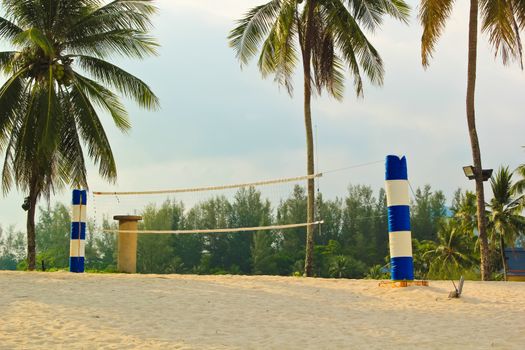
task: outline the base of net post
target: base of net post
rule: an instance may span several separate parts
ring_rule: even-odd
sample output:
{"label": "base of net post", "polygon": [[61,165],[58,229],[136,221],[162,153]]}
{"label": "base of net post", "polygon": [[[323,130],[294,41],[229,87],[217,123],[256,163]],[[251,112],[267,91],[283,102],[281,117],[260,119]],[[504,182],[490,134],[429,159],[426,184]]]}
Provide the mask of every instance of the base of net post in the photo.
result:
{"label": "base of net post", "polygon": [[379,287],[383,287],[402,288],[412,286],[421,286],[428,287],[429,285],[429,281],[425,280],[415,280],[409,281],[405,280],[401,281],[397,281],[393,280],[395,281],[382,281],[378,283]]}

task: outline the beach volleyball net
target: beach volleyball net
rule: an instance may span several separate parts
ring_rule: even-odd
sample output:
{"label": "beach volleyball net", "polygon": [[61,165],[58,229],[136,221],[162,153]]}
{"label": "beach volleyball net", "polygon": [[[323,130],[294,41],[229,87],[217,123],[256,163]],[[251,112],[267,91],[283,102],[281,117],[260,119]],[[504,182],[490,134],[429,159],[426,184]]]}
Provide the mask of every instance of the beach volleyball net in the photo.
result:
{"label": "beach volleyball net", "polygon": [[[138,191],[92,191],[92,203],[91,218],[94,223],[93,230],[102,233],[126,233],[127,230],[120,228],[112,218],[122,216],[139,216],[141,220],[137,230],[131,231],[143,234],[170,234],[174,235],[236,233],[265,231],[270,232],[280,232],[290,229],[298,229],[322,224],[322,219],[317,216],[313,222],[307,222],[305,202],[306,194],[305,190],[307,181],[311,179],[318,181],[322,174],[318,174],[240,183],[195,187]],[[283,215],[281,209],[289,204],[300,208],[288,208],[297,215]]]}

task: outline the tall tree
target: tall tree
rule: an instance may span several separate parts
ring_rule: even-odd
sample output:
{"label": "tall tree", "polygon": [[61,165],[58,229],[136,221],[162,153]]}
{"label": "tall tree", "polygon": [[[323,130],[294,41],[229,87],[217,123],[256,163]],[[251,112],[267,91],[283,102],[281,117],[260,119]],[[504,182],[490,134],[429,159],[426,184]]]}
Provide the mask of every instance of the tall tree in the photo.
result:
{"label": "tall tree", "polygon": [[504,274],[504,278],[506,281],[507,262],[506,264],[505,247],[506,245],[514,247],[516,240],[520,235],[525,233],[525,217],[522,216],[522,207],[520,206],[519,197],[515,196],[515,191],[512,185],[512,173],[508,167],[501,167],[491,181],[491,186],[493,193],[493,197],[488,205],[490,209],[489,224],[489,231],[493,235],[489,235],[499,248],[501,257]]}
{"label": "tall tree", "polygon": [[[324,90],[337,99],[342,101],[344,90],[344,72],[346,67],[354,80],[355,93],[359,96],[363,93],[362,75],[366,76],[375,84],[382,85],[384,72],[383,63],[377,51],[371,44],[363,30],[373,31],[380,26],[385,15],[389,15],[404,22],[408,20],[409,6],[402,0],[271,0],[265,4],[252,8],[231,32],[229,36],[230,44],[235,50],[241,65],[246,65],[261,49],[258,64],[263,77],[274,75],[276,82],[286,88],[291,96],[293,89],[292,77],[301,56],[304,84],[304,119],[306,134],[307,158],[307,175],[314,175],[314,151],[312,125],[311,98],[315,90],[319,94]],[[314,226],[307,226],[305,273],[308,277],[313,275],[313,268]],[[307,223],[314,222],[314,178],[309,178],[307,188],[308,197],[307,214]]]}
{"label": "tall tree", "polygon": [[0,89],[0,152],[5,152],[2,180],[4,194],[15,185],[17,189],[28,194],[27,235],[29,269],[35,269],[35,214],[37,202],[42,195],[48,197],[56,190],[68,185],[87,187],[84,149],[99,168],[100,175],[107,180],[115,180],[117,172],[110,144],[100,120],[98,111],[107,112],[119,129],[125,132],[130,128],[127,111],[115,91],[137,102],[141,107],[152,109],[158,107],[158,99],[144,82],[106,60],[116,55],[141,59],[155,53],[157,44],[147,33],[151,26],[150,17],[156,10],[151,0],[117,0],[107,3],[101,0],[0,0],[4,14],[0,19],[0,38],[13,47],[12,51],[0,52],[0,68],[8,79]]}
{"label": "tall tree", "polygon": [[423,189],[419,188],[416,189],[414,202],[411,209],[411,224],[413,237],[419,240],[436,240],[439,222],[442,218],[446,216],[446,208],[445,204],[446,200],[443,192],[439,191],[433,192],[430,185],[426,184]]}
{"label": "tall tree", "polygon": [[[476,128],[475,107],[475,97],[477,62],[478,24],[478,15],[481,10],[482,23],[481,30],[488,34],[489,42],[493,47],[496,55],[501,55],[504,65],[513,60],[518,60],[522,68],[522,47],[520,33],[525,27],[525,3],[521,0],[470,0],[468,39],[468,66],[466,104],[467,122],[472,154],[476,187],[478,227],[480,243],[481,276],[483,280],[488,280],[490,276],[489,257],[489,249],[487,233],[487,222],[485,212],[485,198],[483,185],[482,162],[478,136]],[[422,63],[424,67],[428,67],[437,42],[445,27],[446,23],[453,9],[454,0],[421,0],[419,18],[423,28],[421,47]]]}

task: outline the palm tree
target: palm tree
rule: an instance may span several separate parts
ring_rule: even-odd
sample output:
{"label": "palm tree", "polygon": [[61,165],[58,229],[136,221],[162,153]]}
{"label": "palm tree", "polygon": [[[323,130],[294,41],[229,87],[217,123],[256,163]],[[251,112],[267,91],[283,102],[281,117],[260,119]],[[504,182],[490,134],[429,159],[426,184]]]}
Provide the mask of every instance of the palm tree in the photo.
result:
{"label": "palm tree", "polygon": [[[231,32],[228,38],[242,66],[247,64],[260,50],[258,65],[263,77],[273,75],[278,84],[285,87],[291,96],[293,91],[293,74],[301,56],[304,81],[304,120],[306,132],[307,158],[307,175],[314,175],[314,157],[311,106],[311,98],[314,90],[319,94],[325,89],[338,100],[342,100],[344,92],[344,73],[347,68],[354,81],[354,88],[357,95],[361,96],[363,92],[363,75],[369,78],[372,83],[379,85],[383,82],[384,68],[380,55],[367,38],[362,28],[372,31],[380,26],[385,15],[389,15],[404,22],[408,20],[409,6],[402,0],[384,0],[380,1],[366,0],[272,0],[262,5],[252,8]],[[305,269],[306,276],[313,276],[313,226],[307,226]],[[307,223],[314,222],[314,178],[309,178],[307,188],[308,192]]]}
{"label": "palm tree", "polygon": [[501,167],[498,171],[496,175],[491,181],[491,185],[494,196],[488,206],[490,208],[489,225],[489,232],[492,233],[491,241],[499,243],[499,248],[501,256],[504,273],[504,280],[507,280],[506,276],[507,266],[505,252],[505,245],[513,247],[519,235],[525,233],[525,217],[522,216],[522,209],[520,205],[519,197],[515,196],[515,191],[512,185],[512,172],[510,172],[508,167]]}
{"label": "palm tree", "polygon": [[329,268],[329,272],[331,276],[331,277],[340,278],[347,277],[349,274],[351,270],[351,264],[350,259],[346,256],[342,255],[338,255],[333,258]]}
{"label": "palm tree", "polygon": [[514,186],[513,190],[518,194],[525,194],[525,164],[521,164],[515,171],[515,172],[520,178],[514,185]]}
{"label": "palm tree", "polygon": [[112,89],[137,102],[142,108],[153,109],[158,107],[158,99],[144,82],[106,60],[113,55],[135,58],[142,58],[155,53],[157,44],[147,33],[151,25],[150,17],[156,10],[150,0],[116,0],[106,4],[101,0],[0,0],[5,15],[0,18],[0,37],[13,47],[12,51],[0,52],[0,68],[8,79],[0,89],[0,151],[5,153],[2,177],[3,190],[5,194],[15,185],[18,190],[28,193],[27,203],[28,207],[27,224],[28,266],[30,270],[35,269],[35,216],[37,200],[42,196],[48,197],[56,190],[68,185],[87,187],[84,151],[98,165],[100,175],[107,180],[115,180],[117,173],[113,154],[98,113],[103,111],[108,113],[117,127],[124,132],[130,129],[128,115],[120,99]]}
{"label": "palm tree", "polygon": [[[485,212],[485,198],[483,184],[482,164],[480,147],[476,128],[475,109],[475,96],[477,61],[478,27],[478,14],[481,9],[482,25],[481,30],[489,35],[489,42],[493,47],[496,55],[501,55],[504,65],[514,60],[518,60],[523,68],[522,59],[522,47],[520,33],[525,27],[525,4],[520,0],[499,1],[485,0],[470,0],[468,47],[468,66],[466,104],[467,121],[474,167],[477,202],[478,227],[481,251],[481,268],[482,280],[490,279],[489,252],[487,233],[487,222]],[[421,50],[423,67],[428,67],[437,42],[453,9],[454,0],[422,0],[419,15],[423,30]]]}
{"label": "palm tree", "polygon": [[423,255],[430,263],[430,272],[438,273],[442,278],[445,273],[449,278],[451,272],[455,269],[465,268],[471,265],[473,252],[472,237],[464,233],[461,228],[455,220],[445,220],[440,223],[437,242],[431,241],[424,241],[427,244],[426,251]]}

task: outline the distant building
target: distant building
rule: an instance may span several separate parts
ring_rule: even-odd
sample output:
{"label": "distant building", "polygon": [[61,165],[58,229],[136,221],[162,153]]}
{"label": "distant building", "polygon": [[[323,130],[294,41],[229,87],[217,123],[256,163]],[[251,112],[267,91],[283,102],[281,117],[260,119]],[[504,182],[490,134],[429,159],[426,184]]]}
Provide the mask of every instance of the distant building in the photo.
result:
{"label": "distant building", "polygon": [[508,269],[507,273],[507,277],[508,281],[521,281],[525,282],[525,248],[506,248],[505,253],[507,260]]}

